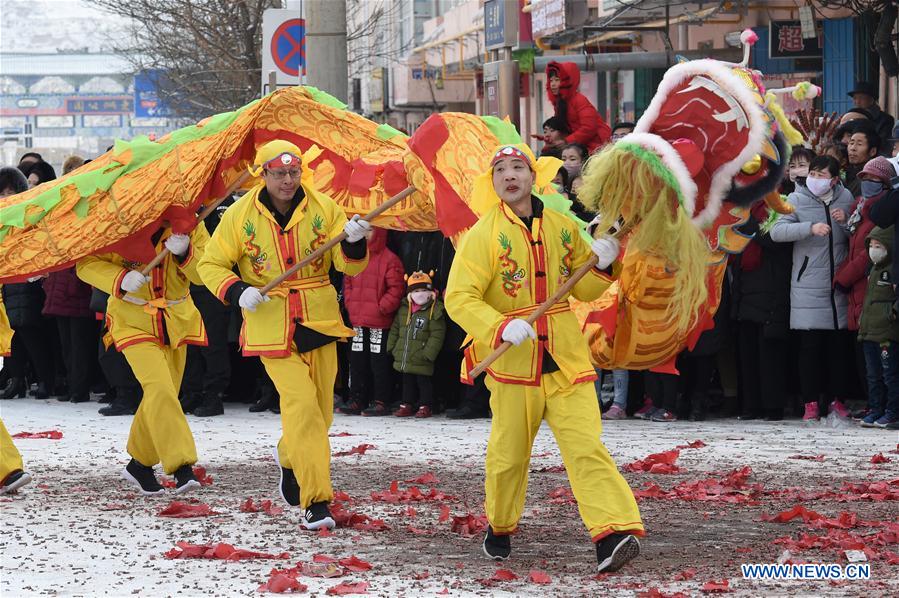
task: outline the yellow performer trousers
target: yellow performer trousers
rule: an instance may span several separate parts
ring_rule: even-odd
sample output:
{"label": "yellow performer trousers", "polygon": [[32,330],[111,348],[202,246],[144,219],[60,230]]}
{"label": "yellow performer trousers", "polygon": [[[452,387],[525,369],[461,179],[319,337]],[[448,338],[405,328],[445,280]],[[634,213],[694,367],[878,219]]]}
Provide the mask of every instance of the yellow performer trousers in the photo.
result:
{"label": "yellow performer trousers", "polygon": [[515,531],[524,507],[532,445],[543,419],[547,421],[557,441],[581,517],[593,540],[597,541],[610,533],[625,531],[643,536],[643,527],[638,507],[632,492],[600,439],[601,417],[593,382],[570,384],[559,371],[543,376],[541,386],[528,386],[499,383],[488,376],[486,383],[491,393],[492,426],[486,454],[486,515],[495,533],[510,533]]}
{"label": "yellow performer trousers", "polygon": [[21,455],[14,445],[11,436],[0,418],[0,482],[6,479],[7,476],[15,471],[24,469]]}
{"label": "yellow performer trousers", "polygon": [[262,361],[280,396],[282,435],[277,448],[281,466],[292,469],[300,487],[300,506],[304,509],[315,502],[330,502],[333,497],[330,475],[330,446],[328,431],[333,419],[333,391],[337,373],[336,343],[329,344],[308,352],[298,353],[294,347],[289,357],[280,358],[261,357]]}
{"label": "yellow performer trousers", "polygon": [[187,346],[176,348],[167,346],[163,347],[151,342],[143,342],[126,347],[122,351],[143,389],[143,397],[132,422],[127,447],[128,454],[141,464],[151,467],[161,462],[165,473],[171,474],[184,464],[193,465],[197,460],[196,448],[192,434],[178,399],[178,395],[186,360]]}

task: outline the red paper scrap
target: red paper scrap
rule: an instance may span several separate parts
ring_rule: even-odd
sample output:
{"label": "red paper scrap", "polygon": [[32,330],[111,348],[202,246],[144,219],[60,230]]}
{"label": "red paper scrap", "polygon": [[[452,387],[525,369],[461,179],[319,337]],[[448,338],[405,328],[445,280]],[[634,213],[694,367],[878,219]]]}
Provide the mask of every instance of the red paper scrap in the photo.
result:
{"label": "red paper scrap", "polygon": [[701,592],[712,593],[719,593],[730,592],[729,583],[730,582],[726,579],[719,581],[709,581],[704,584],[701,588]]}
{"label": "red paper scrap", "polygon": [[538,570],[530,570],[528,576],[528,580],[532,583],[543,585],[550,584],[551,582],[551,578],[546,572]]}
{"label": "red paper scrap", "polygon": [[695,449],[702,448],[708,446],[701,440],[696,440],[684,445],[679,445],[674,448],[678,449]]}
{"label": "red paper scrap", "polygon": [[49,430],[34,433],[28,432],[22,432],[12,435],[12,438],[17,439],[46,439],[57,440],[63,438],[63,433],[58,430]]}
{"label": "red paper scrap", "polygon": [[467,537],[478,535],[486,529],[488,523],[487,522],[486,516],[476,516],[470,513],[460,516],[452,517],[451,530],[454,532]]}
{"label": "red paper scrap", "polygon": [[873,464],[891,463],[891,459],[883,455],[881,452],[871,457],[870,462]]}
{"label": "red paper scrap", "polygon": [[367,590],[370,584],[367,582],[358,582],[356,583],[341,583],[327,590],[326,594],[331,595],[367,594]]}
{"label": "red paper scrap", "polygon": [[683,471],[674,464],[679,455],[679,449],[673,449],[665,452],[650,454],[644,459],[635,461],[624,466],[624,470],[632,472],[645,472],[665,474],[675,473]]}
{"label": "red paper scrap", "polygon": [[182,518],[202,517],[221,514],[212,509],[207,503],[190,503],[174,500],[164,509],[158,512],[157,516],[161,517]]}
{"label": "red paper scrap", "polygon": [[354,447],[348,451],[337,452],[332,455],[335,457],[339,457],[352,455],[356,454],[360,455],[364,455],[368,450],[372,450],[377,448],[375,445],[363,443]]}
{"label": "red paper scrap", "polygon": [[230,544],[222,543],[211,545],[198,545],[185,542],[177,542],[175,547],[163,554],[166,559],[184,559],[193,558],[227,560],[231,561],[253,559],[289,559],[289,554],[285,552],[274,554],[250,551],[236,548]]}

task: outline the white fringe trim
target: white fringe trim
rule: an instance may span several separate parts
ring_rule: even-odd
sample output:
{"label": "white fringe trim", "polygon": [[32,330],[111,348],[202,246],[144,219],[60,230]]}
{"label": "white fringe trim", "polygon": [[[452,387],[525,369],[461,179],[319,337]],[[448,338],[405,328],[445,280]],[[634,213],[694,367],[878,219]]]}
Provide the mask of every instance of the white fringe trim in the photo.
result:
{"label": "white fringe trim", "polygon": [[[725,164],[713,175],[705,207],[701,212],[693,217],[694,224],[700,228],[706,228],[718,217],[726,193],[730,190],[734,178],[746,162],[760,153],[766,134],[766,129],[762,107],[742,80],[731,72],[731,68],[722,62],[711,59],[700,59],[679,64],[669,68],[649,106],[636,125],[634,133],[649,133],[653,124],[658,118],[663,104],[671,93],[685,81],[695,76],[703,75],[712,79],[726,92],[731,94],[743,107],[749,119],[749,143],[735,158]],[[696,191],[694,182],[693,187],[694,207]]]}

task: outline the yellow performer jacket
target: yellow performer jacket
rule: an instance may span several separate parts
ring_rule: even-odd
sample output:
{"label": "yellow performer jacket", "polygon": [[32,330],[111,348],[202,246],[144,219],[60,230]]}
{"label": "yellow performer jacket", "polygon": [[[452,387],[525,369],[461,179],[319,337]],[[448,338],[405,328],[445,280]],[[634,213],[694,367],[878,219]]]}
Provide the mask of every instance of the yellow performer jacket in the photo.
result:
{"label": "yellow performer jacket", "polygon": [[[445,303],[448,313],[466,331],[473,342],[466,347],[462,375],[462,380],[471,383],[468,372],[502,343],[502,331],[513,318],[525,318],[554,293],[593,253],[579,234],[576,224],[567,216],[547,208],[537,198],[531,198],[535,209],[530,231],[505,203],[500,203],[489,209],[463,237],[450,272]],[[587,344],[566,296],[535,323],[538,341],[529,340],[507,351],[486,370],[496,381],[535,386],[540,385],[545,350],[572,384],[596,379]],[[612,283],[610,276],[594,268],[574,286],[571,294],[578,300],[589,301],[597,298]]]}
{"label": "yellow performer jacket", "polygon": [[[331,198],[313,189],[304,181],[302,185],[304,195],[283,230],[270,211],[259,199],[265,185],[257,185],[226,210],[198,267],[204,283],[222,302],[228,303],[228,291],[234,285],[242,282],[260,288],[287,270],[315,249],[342,232],[347,220],[345,213]],[[352,337],[355,333],[345,325],[340,313],[336,291],[328,278],[331,265],[348,275],[358,274],[367,266],[368,252],[360,259],[350,259],[344,254],[342,246],[338,245],[308,266],[303,268],[269,293],[270,300],[258,306],[254,312],[244,310],[240,340],[244,356],[289,357],[297,324],[328,337]],[[241,277],[231,272],[236,263]]]}
{"label": "yellow performer jacket", "polygon": [[[181,261],[171,254],[167,255],[161,264],[152,270],[149,282],[134,293],[124,294],[121,289],[122,280],[130,270],[141,270],[145,265],[125,260],[121,255],[113,253],[100,254],[84,258],[76,264],[76,274],[84,281],[94,287],[110,294],[105,321],[118,351],[135,343],[149,342],[176,347],[186,344],[207,345],[207,339],[205,327],[189,293],[189,283],[202,284],[196,268],[210,237],[205,226],[199,225],[191,232],[189,250]],[[173,233],[167,227],[155,245],[157,253],[164,248],[164,241]]]}
{"label": "yellow performer jacket", "polygon": [[2,293],[0,293],[0,357],[9,355],[11,351],[11,345],[13,334],[4,306],[2,297]]}

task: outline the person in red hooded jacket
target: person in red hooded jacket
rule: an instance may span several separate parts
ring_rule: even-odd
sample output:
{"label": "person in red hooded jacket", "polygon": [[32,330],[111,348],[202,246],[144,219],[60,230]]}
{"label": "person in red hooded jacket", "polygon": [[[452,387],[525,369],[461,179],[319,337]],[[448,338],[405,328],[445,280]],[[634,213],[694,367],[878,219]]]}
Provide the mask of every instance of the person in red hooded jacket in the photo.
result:
{"label": "person in red hooded jacket", "polygon": [[356,276],[344,276],[344,300],[355,335],[350,344],[349,371],[350,398],[340,412],[351,415],[391,415],[387,408],[393,388],[392,357],[386,348],[389,332],[395,315],[405,294],[404,267],[398,256],[386,247],[387,233],[385,229],[373,228],[368,244],[369,258],[367,267]]}
{"label": "person in red hooded jacket", "polygon": [[548,64],[546,69],[547,81],[546,86],[548,98],[553,105],[556,116],[567,121],[569,133],[565,139],[565,144],[576,143],[586,146],[591,154],[608,141],[611,136],[610,127],[599,115],[596,109],[586,97],[578,91],[580,80],[580,71],[574,63],[553,61]]}

